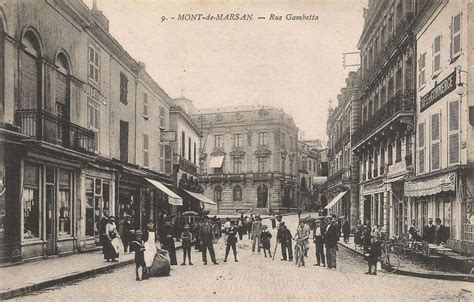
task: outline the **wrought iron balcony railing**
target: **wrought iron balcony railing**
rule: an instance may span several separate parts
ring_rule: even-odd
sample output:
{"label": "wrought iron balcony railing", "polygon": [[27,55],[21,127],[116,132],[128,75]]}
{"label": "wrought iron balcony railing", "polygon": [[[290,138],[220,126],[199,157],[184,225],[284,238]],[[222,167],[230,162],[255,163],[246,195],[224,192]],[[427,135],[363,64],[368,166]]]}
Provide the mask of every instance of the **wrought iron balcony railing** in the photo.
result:
{"label": "wrought iron balcony railing", "polygon": [[92,131],[72,123],[68,120],[43,110],[33,109],[22,109],[16,110],[15,115],[16,124],[20,127],[22,133],[36,139],[62,146],[66,148],[84,152],[93,152],[95,149],[94,141],[95,133]]}
{"label": "wrought iron balcony railing", "polygon": [[364,138],[376,130],[380,126],[385,122],[389,120],[397,114],[403,112],[415,111],[415,90],[400,90],[394,95],[377,111],[352,135],[352,145],[354,146]]}
{"label": "wrought iron balcony railing", "polygon": [[194,164],[183,157],[179,155],[175,155],[175,160],[179,166],[179,168],[190,173],[197,174],[198,170],[198,169],[197,165]]}

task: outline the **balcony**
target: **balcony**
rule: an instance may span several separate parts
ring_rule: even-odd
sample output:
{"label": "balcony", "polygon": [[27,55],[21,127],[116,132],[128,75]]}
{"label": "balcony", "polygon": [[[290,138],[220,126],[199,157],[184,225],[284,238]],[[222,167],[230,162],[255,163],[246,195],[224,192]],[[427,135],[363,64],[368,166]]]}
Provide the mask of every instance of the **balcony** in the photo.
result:
{"label": "balcony", "polygon": [[411,35],[410,29],[414,15],[412,12],[407,12],[403,17],[398,23],[394,31],[390,37],[389,37],[384,46],[378,53],[378,54],[374,60],[363,73],[363,77],[361,82],[361,86],[363,90],[367,88],[372,82],[378,74],[382,69],[385,64],[390,58],[393,53],[398,48],[400,44],[405,38],[407,36]]}
{"label": "balcony", "polygon": [[347,181],[350,181],[350,170],[346,168],[342,168],[344,169],[341,169],[334,174],[328,177],[327,182],[328,184]]}
{"label": "balcony", "polygon": [[385,123],[390,121],[398,115],[402,113],[409,113],[414,114],[415,106],[415,90],[400,90],[394,95],[377,111],[352,135],[352,145],[355,146],[374,132],[381,126]]}
{"label": "balcony", "polygon": [[183,157],[179,155],[175,155],[175,163],[177,163],[179,167],[179,169],[181,169],[189,173],[191,173],[197,175],[198,173],[198,167],[194,164]]}
{"label": "balcony", "polygon": [[21,110],[16,110],[15,115],[16,124],[20,127],[22,133],[36,139],[78,151],[83,152],[94,152],[94,132],[72,123],[65,119],[43,110],[31,109],[23,109]]}

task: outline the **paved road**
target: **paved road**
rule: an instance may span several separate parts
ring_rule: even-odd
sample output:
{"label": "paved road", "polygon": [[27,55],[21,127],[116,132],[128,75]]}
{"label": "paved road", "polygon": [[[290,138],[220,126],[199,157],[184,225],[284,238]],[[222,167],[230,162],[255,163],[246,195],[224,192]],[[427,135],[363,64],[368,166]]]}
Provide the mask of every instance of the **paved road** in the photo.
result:
{"label": "paved road", "polygon": [[[63,301],[90,301],[94,300],[139,301],[157,300],[162,301],[308,301],[373,301],[377,299],[381,301],[457,301],[461,289],[474,290],[472,283],[422,279],[381,273],[377,276],[369,276],[362,273],[367,269],[365,263],[348,252],[341,250],[338,254],[338,268],[336,272],[312,266],[315,261],[313,256],[314,248],[310,250],[307,266],[299,268],[292,263],[281,261],[278,252],[274,262],[269,258],[264,258],[262,254],[252,254],[250,250],[250,242],[246,239],[238,243],[239,261],[223,263],[224,247],[222,242],[215,247],[220,265],[202,265],[199,253],[193,253],[194,266],[174,266],[170,277],[156,278],[140,282],[134,281],[134,266],[122,268],[111,273],[44,291],[33,295],[22,297],[17,300],[44,301],[48,300]],[[287,224],[295,228],[295,218],[286,218]],[[182,253],[178,250],[178,259]]]}

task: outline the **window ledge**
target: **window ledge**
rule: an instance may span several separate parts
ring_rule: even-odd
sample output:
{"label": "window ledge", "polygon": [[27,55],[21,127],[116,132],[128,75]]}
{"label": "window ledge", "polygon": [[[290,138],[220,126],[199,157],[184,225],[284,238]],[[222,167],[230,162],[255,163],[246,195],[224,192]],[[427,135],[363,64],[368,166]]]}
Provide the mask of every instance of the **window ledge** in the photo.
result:
{"label": "window ledge", "polygon": [[433,80],[437,78],[441,73],[442,69],[439,70],[433,73],[432,78]]}
{"label": "window ledge", "polygon": [[460,56],[461,56],[462,52],[459,52],[459,53],[453,56],[450,60],[450,64],[451,64],[457,61]]}
{"label": "window ledge", "polygon": [[145,120],[148,120],[149,118],[149,116],[145,114],[142,115]]}
{"label": "window ledge", "polygon": [[426,86],[426,81],[424,84],[423,82],[423,86],[422,84],[419,88],[418,86],[418,91],[419,91],[423,90]]}

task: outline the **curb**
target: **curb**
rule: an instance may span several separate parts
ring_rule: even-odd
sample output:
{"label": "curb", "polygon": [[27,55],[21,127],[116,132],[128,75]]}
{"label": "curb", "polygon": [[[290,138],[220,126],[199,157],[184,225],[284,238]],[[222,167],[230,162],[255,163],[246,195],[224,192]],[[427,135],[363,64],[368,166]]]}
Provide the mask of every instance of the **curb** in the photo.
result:
{"label": "curb", "polygon": [[[415,277],[429,279],[433,279],[453,281],[461,281],[474,282],[474,275],[460,274],[448,274],[450,273],[443,274],[427,272],[417,272],[398,269],[394,274]],[[364,253],[357,251],[338,242],[338,245],[359,256],[365,257]]]}
{"label": "curb", "polygon": [[134,259],[131,259],[101,267],[82,271],[78,272],[74,272],[66,275],[55,277],[49,280],[44,281],[37,283],[10,289],[0,292],[0,300],[4,300],[25,295],[29,293],[63,283],[70,282],[75,280],[93,276],[98,274],[107,272],[122,267],[129,265],[134,263]]}

